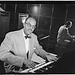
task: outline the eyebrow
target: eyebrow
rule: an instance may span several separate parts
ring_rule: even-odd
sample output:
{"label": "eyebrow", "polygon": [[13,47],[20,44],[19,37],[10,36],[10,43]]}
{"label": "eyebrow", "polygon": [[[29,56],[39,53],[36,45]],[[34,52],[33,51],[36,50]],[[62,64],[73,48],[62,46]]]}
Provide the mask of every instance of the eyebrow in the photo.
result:
{"label": "eyebrow", "polygon": [[28,24],[32,25],[30,26],[36,26],[34,25],[33,25],[28,22]]}

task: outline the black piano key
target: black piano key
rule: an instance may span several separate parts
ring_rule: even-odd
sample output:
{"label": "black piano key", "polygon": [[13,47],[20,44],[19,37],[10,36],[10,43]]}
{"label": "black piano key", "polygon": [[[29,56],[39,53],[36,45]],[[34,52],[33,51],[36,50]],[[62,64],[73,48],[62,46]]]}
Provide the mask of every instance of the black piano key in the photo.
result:
{"label": "black piano key", "polygon": [[33,72],[38,73],[43,73],[45,71],[41,69],[39,69]]}
{"label": "black piano key", "polygon": [[41,71],[39,70],[37,70],[33,72],[37,73],[41,73]]}

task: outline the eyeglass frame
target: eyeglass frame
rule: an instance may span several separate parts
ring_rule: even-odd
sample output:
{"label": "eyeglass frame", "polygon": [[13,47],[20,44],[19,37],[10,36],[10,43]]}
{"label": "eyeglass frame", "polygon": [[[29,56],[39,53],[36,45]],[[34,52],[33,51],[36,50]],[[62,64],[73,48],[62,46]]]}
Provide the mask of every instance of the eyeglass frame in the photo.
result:
{"label": "eyeglass frame", "polygon": [[24,22],[26,23],[24,24],[27,24],[28,27],[32,27],[33,30],[34,28],[35,30],[36,26],[32,25],[29,23]]}

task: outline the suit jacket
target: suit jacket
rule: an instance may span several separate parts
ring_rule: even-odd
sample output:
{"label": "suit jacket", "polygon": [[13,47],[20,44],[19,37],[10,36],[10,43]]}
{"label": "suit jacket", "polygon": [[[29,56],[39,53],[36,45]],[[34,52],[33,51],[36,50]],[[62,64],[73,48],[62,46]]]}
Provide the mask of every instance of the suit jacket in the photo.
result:
{"label": "suit jacket", "polygon": [[[17,66],[22,67],[24,59],[29,60],[31,60],[32,56],[34,52],[44,58],[46,58],[46,56],[45,56],[47,52],[43,50],[41,46],[39,44],[37,40],[37,36],[34,34],[32,33],[30,36],[32,37],[28,40],[30,41],[29,46],[29,59],[27,59],[26,52],[25,44],[24,39],[24,37],[22,33],[22,29],[20,30],[7,33],[4,40],[1,44],[0,49],[0,60],[1,60],[12,65],[13,65]],[[14,55],[9,51],[11,51],[16,55]]]}

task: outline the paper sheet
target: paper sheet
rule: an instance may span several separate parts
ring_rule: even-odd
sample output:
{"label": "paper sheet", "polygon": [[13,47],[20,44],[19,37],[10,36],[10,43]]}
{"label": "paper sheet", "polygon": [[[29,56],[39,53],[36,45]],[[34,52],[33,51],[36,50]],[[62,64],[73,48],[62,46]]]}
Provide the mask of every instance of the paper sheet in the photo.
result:
{"label": "paper sheet", "polygon": [[39,56],[34,53],[31,60],[35,62],[40,63],[45,62],[45,60]]}

